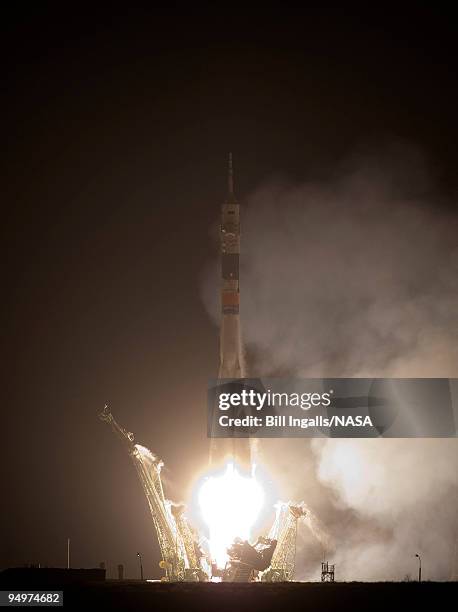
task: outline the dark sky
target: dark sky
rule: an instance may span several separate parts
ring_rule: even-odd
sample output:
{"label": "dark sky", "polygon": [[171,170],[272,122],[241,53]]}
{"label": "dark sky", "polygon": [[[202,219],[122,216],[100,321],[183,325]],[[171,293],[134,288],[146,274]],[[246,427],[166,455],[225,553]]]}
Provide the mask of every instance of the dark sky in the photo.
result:
{"label": "dark sky", "polygon": [[213,12],[184,14],[178,3],[172,14],[96,11],[80,14],[51,9],[28,9],[21,15],[2,15],[4,120],[3,144],[7,159],[3,219],[6,270],[3,278],[5,399],[2,403],[2,507],[0,567],[35,562],[62,566],[66,561],[66,537],[72,537],[74,566],[91,566],[105,560],[112,574],[117,563],[124,563],[130,576],[136,571],[135,551],[142,549],[149,575],[155,572],[158,551],[144,499],[132,465],[109,429],[96,419],[106,400],[120,421],[166,461],[171,497],[186,499],[193,476],[207,460],[205,413],[206,382],[217,372],[218,333],[205,312],[199,293],[203,269],[217,254],[213,230],[225,192],[226,152],[234,152],[237,190],[241,198],[278,172],[301,181],[321,175],[355,149],[393,139],[405,140],[424,150],[444,194],[456,193],[457,135],[456,32],[451,14],[417,8],[393,11],[295,12],[293,6],[267,4],[257,14],[225,4]]}

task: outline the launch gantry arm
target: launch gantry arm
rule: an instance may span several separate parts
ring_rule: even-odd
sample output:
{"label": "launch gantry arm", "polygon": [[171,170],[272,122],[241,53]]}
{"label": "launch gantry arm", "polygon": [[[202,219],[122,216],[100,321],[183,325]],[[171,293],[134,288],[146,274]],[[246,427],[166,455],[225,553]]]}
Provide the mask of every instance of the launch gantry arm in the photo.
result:
{"label": "launch gantry arm", "polygon": [[168,580],[177,581],[202,579],[201,569],[195,554],[190,554],[193,549],[183,536],[189,539],[189,527],[182,515],[177,522],[171,509],[172,503],[165,499],[160,473],[163,463],[146,448],[134,443],[134,436],[116,422],[107,405],[105,405],[104,410],[99,414],[100,419],[109,424],[114,432],[124,443],[134,464],[145,494],[157,534],[163,561],[162,565],[166,570]]}
{"label": "launch gantry arm", "polygon": [[262,575],[262,581],[276,582],[277,581],[289,581],[293,579],[294,575],[296,550],[297,528],[298,520],[307,515],[302,504],[295,505],[291,503],[281,503],[277,508],[277,517],[269,533],[269,540],[277,540],[277,544],[271,560],[270,566]]}

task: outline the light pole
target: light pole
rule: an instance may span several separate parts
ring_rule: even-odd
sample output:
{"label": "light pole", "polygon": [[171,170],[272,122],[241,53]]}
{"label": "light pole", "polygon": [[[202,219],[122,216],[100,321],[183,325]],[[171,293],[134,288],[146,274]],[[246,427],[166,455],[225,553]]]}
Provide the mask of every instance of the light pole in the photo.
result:
{"label": "light pole", "polygon": [[422,570],[421,561],[421,557],[417,552],[415,555],[419,560],[419,566],[418,577],[418,581],[421,582],[421,576]]}
{"label": "light pole", "polygon": [[140,553],[141,552],[137,552],[137,556],[139,559],[140,564],[140,568],[141,580],[143,581],[144,579],[143,574],[142,557]]}

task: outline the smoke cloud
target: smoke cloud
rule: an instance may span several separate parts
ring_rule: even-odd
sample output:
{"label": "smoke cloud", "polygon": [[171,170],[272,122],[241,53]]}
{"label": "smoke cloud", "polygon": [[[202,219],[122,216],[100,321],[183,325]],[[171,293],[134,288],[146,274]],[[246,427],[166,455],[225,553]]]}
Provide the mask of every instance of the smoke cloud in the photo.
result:
{"label": "smoke cloud", "polygon": [[[354,156],[320,181],[301,184],[279,177],[260,187],[242,205],[241,303],[242,331],[247,352],[250,376],[347,377],[458,377],[458,216],[437,190],[421,154],[409,147],[394,146],[381,153]],[[300,529],[297,578],[318,579],[323,557],[336,563],[337,580],[401,580],[417,572],[416,552],[422,555],[425,579],[449,580],[453,571],[457,533],[458,449],[457,439],[423,440],[354,440],[318,439],[311,442],[296,440],[263,440],[260,446],[264,462],[283,488],[283,496],[305,500],[312,512],[308,530]],[[218,308],[213,293],[218,274],[214,269],[207,276],[203,297],[213,317]]]}

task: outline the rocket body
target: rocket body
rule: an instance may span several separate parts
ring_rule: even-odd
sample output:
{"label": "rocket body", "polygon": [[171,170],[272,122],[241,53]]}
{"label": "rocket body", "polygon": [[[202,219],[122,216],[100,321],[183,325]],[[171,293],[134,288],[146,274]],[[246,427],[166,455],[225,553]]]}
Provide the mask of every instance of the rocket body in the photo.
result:
{"label": "rocket body", "polygon": [[222,213],[220,233],[221,237],[220,243],[221,247],[221,320],[220,343],[220,359],[219,378],[244,378],[244,373],[239,311],[240,303],[239,269],[240,249],[240,207],[235,198],[233,191],[230,191],[227,200],[222,206]]}

